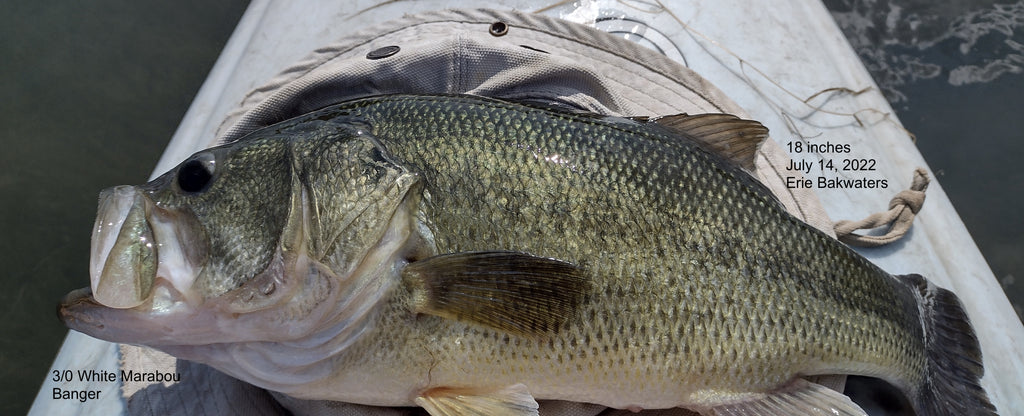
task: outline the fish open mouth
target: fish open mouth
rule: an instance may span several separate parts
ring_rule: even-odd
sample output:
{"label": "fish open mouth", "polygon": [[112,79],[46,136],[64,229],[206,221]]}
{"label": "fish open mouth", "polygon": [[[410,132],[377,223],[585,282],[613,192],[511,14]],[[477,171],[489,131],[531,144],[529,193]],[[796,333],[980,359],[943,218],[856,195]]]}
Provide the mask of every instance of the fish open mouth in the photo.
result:
{"label": "fish open mouth", "polygon": [[139,188],[131,186],[119,186],[101,191],[97,217],[92,234],[90,261],[90,286],[70,292],[61,301],[58,308],[58,317],[70,328],[105,339],[119,338],[106,332],[114,329],[103,324],[104,320],[117,319],[117,327],[131,326],[130,322],[148,315],[191,315],[203,301],[201,294],[191,288],[203,265],[208,244],[194,217],[190,213],[173,211],[157,207]]}
{"label": "fish open mouth", "polygon": [[[98,213],[92,235],[92,247],[90,259],[90,285],[95,301],[110,308],[123,309],[134,308],[152,300],[155,292],[157,297],[165,297],[170,292],[176,293],[182,300],[194,305],[201,302],[201,296],[191,288],[205,262],[208,244],[199,224],[191,213],[157,207],[139,188],[131,186],[119,186],[101,191]],[[171,292],[156,290],[162,286],[170,286]]]}
{"label": "fish open mouth", "polygon": [[100,195],[99,209],[92,236],[92,249],[90,261],[90,276],[92,293],[97,302],[112,308],[130,308],[140,305],[148,298],[156,276],[158,252],[152,228],[146,218],[147,210],[145,199],[136,188],[129,186],[119,186],[102,191]]}

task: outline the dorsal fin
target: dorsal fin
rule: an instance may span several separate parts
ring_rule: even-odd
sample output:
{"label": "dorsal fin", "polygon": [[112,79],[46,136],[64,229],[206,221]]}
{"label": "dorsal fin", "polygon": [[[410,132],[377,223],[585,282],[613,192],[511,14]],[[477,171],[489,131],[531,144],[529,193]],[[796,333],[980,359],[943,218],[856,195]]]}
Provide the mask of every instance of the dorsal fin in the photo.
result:
{"label": "dorsal fin", "polygon": [[768,129],[760,123],[756,121],[742,119],[730,114],[711,113],[694,115],[681,114],[656,118],[654,122],[673,131],[684,134],[703,144],[705,148],[751,172],[754,172],[754,157],[762,142],[768,138]]}

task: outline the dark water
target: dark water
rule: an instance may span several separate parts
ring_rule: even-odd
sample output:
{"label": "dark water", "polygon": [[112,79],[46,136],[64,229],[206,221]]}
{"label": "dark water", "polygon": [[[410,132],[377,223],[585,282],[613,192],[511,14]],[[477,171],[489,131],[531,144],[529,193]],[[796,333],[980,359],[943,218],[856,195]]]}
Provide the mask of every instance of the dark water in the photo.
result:
{"label": "dark water", "polygon": [[918,147],[947,193],[1020,317],[1024,300],[1024,218],[1024,170],[1020,169],[1024,146],[1024,1],[1008,2],[985,0],[825,0],[827,6],[893,106],[905,127],[916,135]]}
{"label": "dark water", "polygon": [[3,268],[0,294],[0,415],[26,414],[67,331],[55,316],[55,304],[67,290],[88,285],[87,267],[90,231],[95,215],[98,190],[115,184],[145,182],[246,6],[248,1],[96,1],[2,2],[0,9],[0,214],[0,264]]}
{"label": "dark water", "polygon": [[[2,2],[0,10],[0,138],[0,226],[0,264],[5,272],[0,290],[0,328],[0,414],[25,414],[66,332],[54,315],[56,301],[70,289],[87,285],[88,246],[98,190],[112,185],[145,181],[246,6],[247,1],[100,1],[84,2]],[[1024,150],[1021,110],[1024,106],[1024,2],[1002,5],[983,0],[937,2],[921,0],[830,0],[826,2],[896,109],[905,126],[917,135],[919,146],[998,277],[1018,307],[1024,297],[1024,281],[1024,240],[1021,236],[1024,174],[1017,166]]]}

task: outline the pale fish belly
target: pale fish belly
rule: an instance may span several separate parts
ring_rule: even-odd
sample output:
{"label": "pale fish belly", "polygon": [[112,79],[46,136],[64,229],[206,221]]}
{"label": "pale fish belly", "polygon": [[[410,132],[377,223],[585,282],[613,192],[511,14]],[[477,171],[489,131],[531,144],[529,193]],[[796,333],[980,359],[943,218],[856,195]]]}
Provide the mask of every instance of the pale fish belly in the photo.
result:
{"label": "pale fish belly", "polygon": [[[375,328],[338,361],[329,385],[336,396],[340,391],[363,403],[394,406],[413,406],[413,399],[425,391],[438,387],[487,391],[522,383],[537,400],[552,399],[599,404],[620,409],[705,408],[727,401],[739,401],[776,390],[800,375],[846,373],[893,375],[893,367],[853,359],[856,347],[843,346],[852,332],[822,327],[819,319],[799,318],[800,311],[769,313],[765,305],[779,304],[798,293],[785,290],[787,284],[757,287],[757,295],[710,285],[716,279],[634,279],[608,278],[596,285],[606,289],[593,294],[562,330],[548,337],[520,336],[469,323],[413,313],[409,294],[399,287],[381,313]],[[823,304],[814,306],[836,316],[845,312]],[[805,309],[815,301],[803,301]],[[858,325],[852,318],[847,321],[852,326]],[[736,299],[745,294],[745,303]]]}

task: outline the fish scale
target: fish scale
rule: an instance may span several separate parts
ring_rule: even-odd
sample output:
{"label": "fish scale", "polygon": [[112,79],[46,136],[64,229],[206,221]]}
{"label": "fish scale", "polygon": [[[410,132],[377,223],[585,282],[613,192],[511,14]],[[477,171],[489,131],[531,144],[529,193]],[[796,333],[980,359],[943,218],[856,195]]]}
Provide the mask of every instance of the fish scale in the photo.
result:
{"label": "fish scale", "polygon": [[[396,295],[362,348],[372,352],[389,348],[374,340],[430,340],[439,363],[431,371],[432,384],[470,386],[493,380],[491,371],[505,371],[509,381],[526,382],[539,396],[585,381],[605,386],[608,393],[643,390],[654,384],[683,396],[688,389],[724,387],[765,391],[799,374],[845,372],[857,361],[869,361],[873,367],[895,369],[908,381],[922,359],[915,331],[917,310],[909,297],[897,298],[894,281],[844,247],[786,214],[748,175],[717,160],[693,144],[657,131],[636,137],[629,122],[609,123],[590,117],[521,109],[485,101],[426,98],[367,100],[343,110],[350,116],[365,119],[389,153],[409,170],[422,173],[429,193],[425,218],[436,239],[438,253],[477,250],[516,250],[578,263],[592,271],[594,292],[553,343],[510,337],[462,323],[421,315],[412,326],[389,321],[410,311],[407,297]],[[394,366],[388,374],[414,373],[423,356],[416,347],[385,361]],[[585,213],[546,209],[553,200],[584,201]],[[518,131],[491,127],[512,117],[523,121]],[[470,363],[479,370],[475,378],[445,363]],[[885,344],[890,356],[874,356],[862,346]],[[845,259],[846,276],[836,275],[834,259]],[[862,319],[876,331],[866,335],[855,325]],[[576,366],[578,373],[553,372],[562,365]],[[571,398],[592,401],[604,398],[593,395]],[[651,304],[672,312],[652,313]],[[568,163],[551,163],[551,154]],[[637,276],[666,276],[662,281]],[[432,126],[447,126],[442,135]],[[476,347],[498,340],[482,350]]]}
{"label": "fish scale", "polygon": [[[854,374],[883,378],[904,392],[920,415],[995,414],[978,382],[983,372],[977,340],[955,295],[916,275],[891,276],[842,244],[791,216],[751,174],[755,149],[768,133],[759,123],[721,114],[625,119],[477,97],[396,95],[372,97],[334,105],[269,127],[196,155],[143,187],[119,187],[101,194],[99,221],[123,220],[124,225],[97,227],[93,237],[93,290],[74,291],[64,299],[59,314],[68,326],[102,339],[150,345],[179,357],[206,363],[239,379],[296,397],[390,406],[420,405],[434,416],[479,414],[536,415],[536,398],[586,402],[627,409],[686,407],[704,414],[779,415],[820,411],[844,415],[864,414],[850,399],[802,377],[823,374]],[[151,235],[160,249],[140,245],[137,237]]]}

